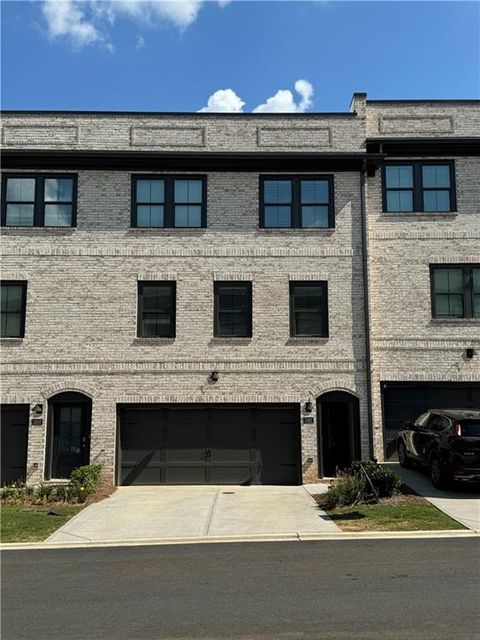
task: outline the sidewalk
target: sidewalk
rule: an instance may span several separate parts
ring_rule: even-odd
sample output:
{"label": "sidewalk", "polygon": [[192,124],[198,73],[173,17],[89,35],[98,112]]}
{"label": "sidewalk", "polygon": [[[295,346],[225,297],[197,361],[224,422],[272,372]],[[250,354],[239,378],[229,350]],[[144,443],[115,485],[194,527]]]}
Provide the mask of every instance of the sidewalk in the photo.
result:
{"label": "sidewalk", "polygon": [[385,465],[397,472],[405,483],[418,494],[422,496],[432,504],[439,509],[468,528],[474,530],[480,530],[480,493],[478,493],[478,487],[464,484],[450,491],[445,491],[437,489],[432,485],[431,481],[426,472],[419,469],[404,469],[397,463],[385,463]]}

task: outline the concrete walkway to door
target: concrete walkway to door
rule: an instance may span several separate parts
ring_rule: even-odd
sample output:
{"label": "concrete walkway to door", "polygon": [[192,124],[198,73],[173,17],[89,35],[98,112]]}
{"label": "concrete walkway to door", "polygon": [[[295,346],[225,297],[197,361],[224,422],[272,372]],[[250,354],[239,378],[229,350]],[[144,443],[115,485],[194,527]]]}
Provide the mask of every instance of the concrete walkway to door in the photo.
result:
{"label": "concrete walkway to door", "polygon": [[164,486],[120,487],[108,498],[85,509],[49,537],[46,542],[51,543],[119,541],[177,538],[296,534],[340,532],[339,528],[317,506],[304,486],[203,486]]}

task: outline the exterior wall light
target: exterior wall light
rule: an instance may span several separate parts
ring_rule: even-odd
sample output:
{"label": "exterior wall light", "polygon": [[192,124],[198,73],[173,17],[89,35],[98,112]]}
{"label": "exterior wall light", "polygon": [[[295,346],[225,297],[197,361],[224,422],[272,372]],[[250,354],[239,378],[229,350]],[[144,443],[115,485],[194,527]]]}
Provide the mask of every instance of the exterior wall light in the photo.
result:
{"label": "exterior wall light", "polygon": [[311,413],[313,410],[313,404],[311,401],[307,401],[304,406],[304,411],[307,413]]}
{"label": "exterior wall light", "polygon": [[219,379],[219,373],[216,371],[212,371],[210,378],[211,382],[216,383]]}
{"label": "exterior wall light", "polygon": [[477,353],[474,348],[467,348],[465,352],[465,355],[467,359],[472,359],[476,354]]}
{"label": "exterior wall light", "polygon": [[34,415],[38,416],[42,415],[43,411],[43,404],[35,404],[32,409],[31,411]]}

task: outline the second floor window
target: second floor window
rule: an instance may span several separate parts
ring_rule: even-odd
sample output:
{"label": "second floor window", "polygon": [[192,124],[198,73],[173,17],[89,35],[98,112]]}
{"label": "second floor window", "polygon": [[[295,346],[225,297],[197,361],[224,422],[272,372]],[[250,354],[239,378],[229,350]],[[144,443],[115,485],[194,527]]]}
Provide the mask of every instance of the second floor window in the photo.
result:
{"label": "second floor window", "polygon": [[2,281],[0,286],[1,298],[1,329],[0,336],[3,338],[20,338],[24,337],[26,302],[26,295],[27,283],[24,281]]}
{"label": "second floor window", "polygon": [[31,227],[73,227],[76,223],[76,176],[44,175],[4,175],[2,191],[2,226]]}
{"label": "second floor window", "polygon": [[200,228],[206,226],[206,177],[146,176],[133,176],[133,195],[132,226],[140,228]]}
{"label": "second floor window", "polygon": [[432,314],[434,318],[480,318],[480,265],[436,265],[431,267],[432,301]]}
{"label": "second floor window", "polygon": [[175,338],[176,282],[138,282],[138,328],[137,333],[138,337],[155,338]]}
{"label": "second floor window", "polygon": [[244,282],[214,282],[214,335],[217,337],[251,337],[252,333],[252,287],[251,282],[242,281]]}
{"label": "second floor window", "polygon": [[292,337],[328,337],[328,315],[327,282],[323,281],[313,282],[305,281],[303,282],[290,282],[290,328]]}
{"label": "second floor window", "polygon": [[454,183],[454,166],[452,162],[442,163],[428,163],[416,162],[410,163],[386,164],[384,168],[384,211],[397,213],[406,212],[447,212],[456,210]]}
{"label": "second floor window", "polygon": [[315,176],[286,178],[282,176],[266,176],[260,178],[260,226],[264,228],[332,228],[334,224],[333,201],[333,180],[331,176]]}

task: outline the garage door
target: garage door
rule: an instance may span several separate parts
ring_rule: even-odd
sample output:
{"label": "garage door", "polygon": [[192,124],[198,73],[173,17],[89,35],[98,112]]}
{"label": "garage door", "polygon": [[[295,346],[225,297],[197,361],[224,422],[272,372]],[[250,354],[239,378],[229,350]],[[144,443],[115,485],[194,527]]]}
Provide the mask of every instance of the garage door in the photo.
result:
{"label": "garage door", "polygon": [[29,415],[29,405],[3,405],[0,407],[1,429],[1,483],[2,485],[25,480],[26,475],[27,450]]}
{"label": "garage door", "polygon": [[137,405],[119,407],[119,483],[125,485],[135,484],[144,485],[167,483],[172,484],[298,484],[300,451],[299,410],[296,405]]}
{"label": "garage door", "polygon": [[382,389],[384,420],[384,439],[387,459],[395,455],[395,434],[402,427],[404,422],[414,420],[420,415],[429,409],[448,408],[471,408],[480,409],[480,383],[474,383],[393,383],[383,382]]}

